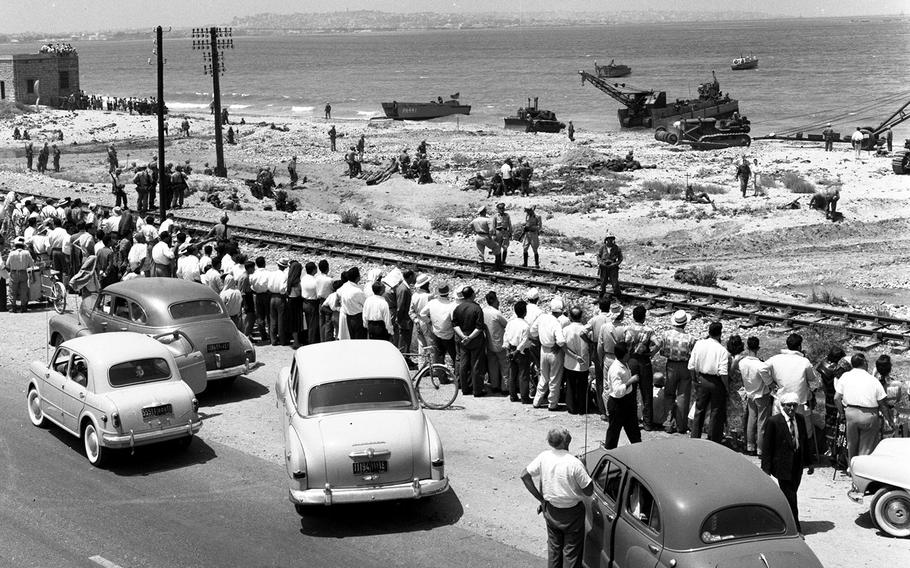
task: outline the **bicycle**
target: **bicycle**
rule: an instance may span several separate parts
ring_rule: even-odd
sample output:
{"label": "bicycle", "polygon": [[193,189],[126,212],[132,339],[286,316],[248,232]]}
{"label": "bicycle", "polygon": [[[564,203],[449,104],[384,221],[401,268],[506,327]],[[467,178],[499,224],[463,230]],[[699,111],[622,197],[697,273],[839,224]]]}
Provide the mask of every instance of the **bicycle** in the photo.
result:
{"label": "bicycle", "polygon": [[61,280],[59,271],[55,270],[47,263],[43,262],[39,262],[33,270],[33,274],[37,273],[35,285],[30,285],[30,301],[37,301],[43,300],[51,304],[58,314],[63,314],[66,308],[67,298],[67,292]]}
{"label": "bicycle", "polygon": [[457,377],[450,367],[442,363],[434,363],[434,349],[428,346],[422,354],[404,354],[407,356],[415,358],[421,362],[420,366],[411,379],[414,386],[419,400],[424,407],[436,410],[442,410],[452,405],[459,392],[459,382]]}

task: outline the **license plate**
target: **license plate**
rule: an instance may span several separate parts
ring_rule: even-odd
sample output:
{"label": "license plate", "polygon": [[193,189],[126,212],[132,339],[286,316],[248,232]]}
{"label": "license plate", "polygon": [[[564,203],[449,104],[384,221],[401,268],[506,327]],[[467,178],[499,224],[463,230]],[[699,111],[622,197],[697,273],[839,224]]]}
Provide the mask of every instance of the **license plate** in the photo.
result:
{"label": "license plate", "polygon": [[376,461],[354,462],[353,464],[353,474],[356,475],[376,473],[383,473],[388,471],[388,461],[382,460],[384,461]]}
{"label": "license plate", "polygon": [[225,351],[229,349],[230,344],[227,342],[222,343],[207,344],[207,352],[210,353],[221,351]]}
{"label": "license plate", "polygon": [[142,408],[142,419],[149,419],[161,416],[168,415],[173,413],[171,404],[167,404],[158,406]]}

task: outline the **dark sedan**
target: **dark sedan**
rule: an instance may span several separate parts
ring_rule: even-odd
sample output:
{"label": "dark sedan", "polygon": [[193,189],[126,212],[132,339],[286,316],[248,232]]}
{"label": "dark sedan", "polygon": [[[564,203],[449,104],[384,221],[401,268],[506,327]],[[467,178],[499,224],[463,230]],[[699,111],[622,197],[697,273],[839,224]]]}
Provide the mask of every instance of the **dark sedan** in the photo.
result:
{"label": "dark sedan", "polygon": [[720,445],[706,440],[670,439],[630,445],[608,451],[599,448],[582,457],[595,485],[594,494],[587,512],[583,565],[591,568],[695,567],[727,568],[821,568],[820,562],[799,534],[787,502],[774,482],[744,457]]}

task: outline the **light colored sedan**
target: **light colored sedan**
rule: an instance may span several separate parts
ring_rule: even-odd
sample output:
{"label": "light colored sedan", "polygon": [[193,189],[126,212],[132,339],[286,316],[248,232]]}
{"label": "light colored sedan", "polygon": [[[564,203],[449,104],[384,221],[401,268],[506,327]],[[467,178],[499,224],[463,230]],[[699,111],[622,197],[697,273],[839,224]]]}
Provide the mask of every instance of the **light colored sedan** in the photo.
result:
{"label": "light colored sedan", "polygon": [[165,345],[145,335],[129,332],[113,332],[77,338],[64,342],[55,349],[49,361],[36,361],[31,364],[27,393],[28,412],[31,422],[38,428],[52,422],[67,432],[82,439],[88,461],[97,466],[102,465],[111,449],[134,447],[172,440],[186,448],[203,424],[197,413],[198,404],[190,387],[183,381],[172,353]]}
{"label": "light colored sedan", "polygon": [[289,497],[300,514],[306,513],[306,506],[419,498],[442,493],[448,489],[448,480],[445,474],[443,448],[436,430],[419,405],[404,358],[390,342],[374,340],[341,340],[303,347],[295,351],[290,367],[282,369],[276,386],[277,404],[281,409],[287,473],[290,479]]}
{"label": "light colored sedan", "polygon": [[889,438],[881,441],[870,455],[856,456],[851,460],[852,488],[848,495],[854,501],[862,504],[864,496],[872,495],[869,508],[870,516],[875,526],[889,535],[896,537],[910,537],[910,438]]}

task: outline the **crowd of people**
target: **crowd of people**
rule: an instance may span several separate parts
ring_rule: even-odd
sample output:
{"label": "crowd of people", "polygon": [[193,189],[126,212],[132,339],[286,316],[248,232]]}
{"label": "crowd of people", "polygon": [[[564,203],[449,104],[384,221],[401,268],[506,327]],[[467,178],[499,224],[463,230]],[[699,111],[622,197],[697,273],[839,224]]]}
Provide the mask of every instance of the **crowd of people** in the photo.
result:
{"label": "crowd of people", "polygon": [[[158,107],[157,99],[153,97],[117,97],[94,94],[88,95],[83,90],[78,93],[70,94],[63,106],[64,110],[91,110],[128,112],[130,114],[149,115],[157,113]],[[167,110],[165,106],[165,115]]]}

